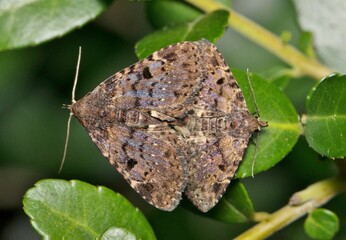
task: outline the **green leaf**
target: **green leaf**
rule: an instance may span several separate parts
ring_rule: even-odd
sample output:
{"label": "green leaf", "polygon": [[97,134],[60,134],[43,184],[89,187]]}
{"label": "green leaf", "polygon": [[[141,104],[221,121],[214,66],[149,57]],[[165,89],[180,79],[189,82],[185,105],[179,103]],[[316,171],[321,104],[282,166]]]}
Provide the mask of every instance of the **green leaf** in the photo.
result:
{"label": "green leaf", "polygon": [[287,89],[286,88],[290,82],[292,78],[291,76],[287,74],[285,74],[278,76],[280,75],[274,76],[276,77],[269,80],[267,80],[276,86],[281,90]]}
{"label": "green leaf", "polygon": [[304,30],[312,32],[314,39],[314,44],[320,57],[331,67],[341,72],[346,72],[346,50],[345,45],[346,29],[343,23],[346,23],[345,4],[344,0],[335,0],[331,1],[319,0],[294,0],[299,18],[298,19],[300,24]]}
{"label": "green leaf", "polygon": [[314,211],[309,214],[304,223],[304,227],[305,231],[311,238],[323,240],[332,239],[339,229],[339,220],[336,214],[326,209],[318,208],[320,209],[315,209]]}
{"label": "green leaf", "polygon": [[292,70],[287,68],[286,66],[280,66],[276,65],[278,66],[273,66],[258,74],[269,82],[275,85],[281,90],[282,90],[286,89],[292,78]]}
{"label": "green leaf", "polygon": [[88,0],[90,1],[76,0],[71,1],[69,0],[52,1],[40,0],[17,0],[15,1],[0,1],[0,51],[5,50],[22,47],[35,45],[63,35],[97,17],[111,2],[110,0]]}
{"label": "green leaf", "polygon": [[122,228],[115,227],[111,227],[102,235],[101,240],[111,240],[115,239],[124,240],[135,240],[137,239],[136,236],[127,230]]}
{"label": "green leaf", "polygon": [[212,218],[228,223],[241,223],[251,221],[253,217],[254,213],[253,205],[243,184],[238,181],[234,181],[230,185],[218,204],[212,209],[206,215]]}
{"label": "green leaf", "polygon": [[156,51],[171,44],[183,41],[196,41],[205,38],[214,43],[217,39],[221,37],[226,27],[229,15],[228,11],[222,10],[218,10],[209,14],[201,16],[197,18],[192,22],[187,23],[178,25],[174,27],[164,29],[153,33],[145,37],[137,43],[135,48],[138,58],[142,59],[146,57]]}
{"label": "green leaf", "polygon": [[[36,183],[34,188],[28,190],[24,197],[24,210],[31,219],[31,222],[34,227],[42,236],[54,239],[61,239],[65,238],[74,239],[96,239],[102,236],[113,235],[117,232],[120,234],[132,235],[139,239],[155,239],[154,234],[149,224],[140,211],[132,206],[125,198],[105,187],[97,187],[80,181],[74,180],[70,181],[49,179],[51,180],[43,180]],[[118,230],[113,229],[118,228],[126,229],[126,232]]]}
{"label": "green leaf", "polygon": [[346,75],[336,75],[336,74],[325,78],[315,87],[312,90],[307,99],[307,112],[305,128],[305,135],[310,146],[321,155],[331,158],[344,158],[346,155],[346,81]]}
{"label": "green leaf", "polygon": [[298,120],[298,115],[295,109],[287,97],[274,85],[269,83],[257,75],[251,74],[248,76],[247,72],[234,69],[232,71],[245,97],[249,110],[253,113],[257,111],[254,102],[249,84],[249,80],[250,80],[254,93],[255,100],[259,110],[261,120],[268,122],[268,127],[263,128],[257,135],[258,137],[254,133],[253,138],[256,144],[256,148],[253,142],[248,147],[244,157],[236,174],[236,177],[241,178],[253,175],[252,174],[252,165],[255,156],[254,169],[254,173],[261,172],[270,168],[283,159],[291,150],[295,144],[301,132],[301,126]]}
{"label": "green leaf", "polygon": [[[187,3],[179,0],[164,0],[166,1],[158,0],[145,1],[146,5],[146,10],[148,18],[151,24],[156,28],[161,28],[165,26],[173,26],[178,24],[187,23],[192,21],[202,14],[201,11],[193,7]],[[231,8],[231,0],[219,0],[217,1]]]}
{"label": "green leaf", "polygon": [[230,8],[232,8],[232,0],[215,0],[218,2]]}
{"label": "green leaf", "polygon": [[151,1],[146,1],[146,9],[149,20],[152,25],[156,28],[161,28],[165,26],[186,23],[192,21],[202,14],[200,11],[192,7],[185,3],[180,1],[168,0],[164,1],[160,0],[155,0]]}
{"label": "green leaf", "polygon": [[299,47],[305,54],[311,58],[316,58],[316,54],[314,49],[313,40],[313,34],[310,32],[305,31],[301,33],[299,40]]}
{"label": "green leaf", "polygon": [[292,33],[289,31],[283,31],[282,33],[281,31],[281,35],[280,37],[283,43],[286,44],[287,44],[291,41],[292,37]]}

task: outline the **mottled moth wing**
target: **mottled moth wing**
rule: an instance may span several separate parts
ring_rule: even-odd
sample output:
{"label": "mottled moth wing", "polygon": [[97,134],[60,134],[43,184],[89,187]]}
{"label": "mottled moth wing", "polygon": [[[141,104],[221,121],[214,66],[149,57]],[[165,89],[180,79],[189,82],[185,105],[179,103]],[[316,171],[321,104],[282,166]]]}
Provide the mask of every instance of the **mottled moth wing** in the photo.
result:
{"label": "mottled moth wing", "polygon": [[224,59],[215,46],[204,40],[197,42],[197,44],[203,57],[203,67],[201,71],[204,73],[201,87],[198,97],[198,101],[195,105],[195,112],[194,116],[195,120],[190,123],[191,134],[187,140],[190,152],[190,158],[188,161],[188,184],[185,192],[188,197],[201,211],[206,212],[215,206],[225,191],[235,173],[247,147],[248,141],[254,131],[260,128],[258,120],[249,113],[242,93],[230,71],[228,66]]}
{"label": "mottled moth wing", "polygon": [[135,190],[146,200],[158,208],[165,210],[173,210],[180,201],[182,193],[186,185],[185,162],[184,164],[185,156],[183,146],[180,139],[168,129],[155,132],[147,132],[140,130],[136,130],[123,126],[119,125],[113,127],[108,130],[109,138],[113,140],[110,144],[109,149],[109,160],[111,164],[115,166],[118,170]]}
{"label": "mottled moth wing", "polygon": [[196,43],[185,42],[167,47],[156,52],[145,59],[113,75],[80,100],[71,105],[71,111],[87,130],[90,136],[102,153],[140,195],[156,207],[165,210],[173,210],[179,202],[187,181],[186,174],[186,147],[181,135],[177,134],[172,127],[178,120],[185,116],[201,86],[200,57]]}
{"label": "mottled moth wing", "polygon": [[243,96],[224,59],[214,45],[205,40],[194,42],[184,42],[169,46],[154,53],[145,59],[113,75],[80,100],[69,107],[75,116],[87,130],[90,136],[102,153],[140,195],[156,207],[165,210],[172,210],[177,206],[184,190],[189,199],[202,211],[206,212],[218,202],[234,175],[242,158],[252,133],[264,125],[249,113]]}
{"label": "mottled moth wing", "polygon": [[162,49],[133,65],[117,73],[108,79],[103,84],[104,86],[99,87],[110,89],[114,107],[118,109],[144,109],[149,110],[153,109],[161,113],[166,114],[172,117],[179,117],[186,112],[191,104],[193,97],[200,89],[201,75],[200,68],[202,63],[200,57],[197,46],[192,42],[183,42]]}

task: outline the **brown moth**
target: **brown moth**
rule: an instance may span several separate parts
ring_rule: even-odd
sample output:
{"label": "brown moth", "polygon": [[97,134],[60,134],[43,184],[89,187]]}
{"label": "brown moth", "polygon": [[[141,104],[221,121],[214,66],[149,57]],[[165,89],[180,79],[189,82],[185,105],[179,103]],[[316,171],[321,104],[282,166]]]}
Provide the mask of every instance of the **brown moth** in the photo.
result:
{"label": "brown moth", "polygon": [[215,46],[206,40],[193,42],[183,42],[161,49],[144,59],[114,74],[81,99],[69,105],[71,112],[85,128],[101,152],[139,194],[151,204],[162,210],[171,211],[179,204],[183,192],[200,211],[207,212],[216,205],[234,176],[252,134],[267,124],[250,114],[241,91],[224,59]]}

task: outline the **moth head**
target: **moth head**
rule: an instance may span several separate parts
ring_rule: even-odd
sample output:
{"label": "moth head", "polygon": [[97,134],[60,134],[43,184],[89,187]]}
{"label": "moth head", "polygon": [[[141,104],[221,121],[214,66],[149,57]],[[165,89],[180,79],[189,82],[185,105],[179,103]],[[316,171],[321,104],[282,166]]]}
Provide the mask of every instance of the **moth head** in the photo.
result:
{"label": "moth head", "polygon": [[104,107],[104,102],[92,93],[89,93],[81,99],[70,105],[70,110],[75,117],[84,125],[82,126],[92,125],[96,123],[101,121],[107,115],[105,105]]}

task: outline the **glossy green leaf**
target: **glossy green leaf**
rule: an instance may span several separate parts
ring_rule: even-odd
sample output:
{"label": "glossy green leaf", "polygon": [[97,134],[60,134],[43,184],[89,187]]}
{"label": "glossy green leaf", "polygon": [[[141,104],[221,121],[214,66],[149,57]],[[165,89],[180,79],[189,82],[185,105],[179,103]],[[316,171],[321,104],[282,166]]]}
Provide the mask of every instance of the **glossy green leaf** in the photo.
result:
{"label": "glossy green leaf", "polygon": [[[68,181],[66,180],[40,180],[33,189],[28,190],[24,197],[24,210],[31,220],[32,225],[42,236],[53,239],[63,239],[64,237],[70,239],[96,239],[102,236],[107,236],[117,234],[122,234],[128,236],[134,236],[139,239],[155,239],[154,234],[149,224],[140,211],[132,206],[125,198],[105,187],[98,187],[76,180]],[[126,232],[120,229],[126,229]]]}
{"label": "glossy green leaf", "polygon": [[332,75],[322,80],[317,86],[313,88],[307,99],[307,114],[305,122],[305,135],[310,146],[321,155],[331,158],[342,158],[346,156],[346,75]]}
{"label": "glossy green leaf", "polygon": [[231,223],[239,223],[251,221],[253,217],[254,211],[252,203],[245,188],[243,184],[238,181],[233,181],[217,205],[211,210],[206,215],[210,217],[224,222]]}
{"label": "glossy green leaf", "polygon": [[315,209],[314,211],[309,214],[304,223],[304,228],[306,233],[313,239],[318,239],[322,240],[333,239],[334,235],[338,232],[339,228],[339,220],[336,214],[326,209],[318,208],[320,209]]}
{"label": "glossy green leaf", "polygon": [[161,28],[165,26],[178,24],[185,23],[192,21],[197,17],[202,14],[201,11],[198,10],[181,1],[169,0],[164,1],[160,0],[154,0],[150,1],[147,1],[146,4],[147,15],[150,22],[153,26],[157,28]]}
{"label": "glossy green leaf", "polygon": [[163,29],[164,30],[157,31],[145,37],[136,44],[136,53],[139,59],[143,59],[154,52],[168,45],[183,41],[196,41],[204,38],[214,43],[217,39],[221,37],[226,27],[229,15],[227,11],[222,10],[218,10],[209,14],[200,16],[191,22],[178,25],[177,26]]}
{"label": "glossy green leaf", "polygon": [[111,227],[102,235],[101,240],[111,240],[115,239],[124,240],[135,240],[137,239],[136,236],[127,230],[122,228],[115,227]]}
{"label": "glossy green leaf", "polygon": [[[255,113],[257,110],[253,99],[255,99],[260,115],[260,120],[268,122],[268,127],[263,128],[259,133],[253,135],[253,141],[246,150],[245,155],[235,176],[242,178],[252,175],[252,165],[254,160],[254,173],[256,173],[269,169],[284,158],[291,150],[295,144],[301,132],[301,126],[298,120],[299,118],[295,109],[287,97],[274,85],[269,83],[257,75],[251,74],[248,76],[247,72],[233,69],[232,71],[244,94],[250,112]],[[249,84],[249,80],[253,89],[254,98]],[[254,143],[256,143],[256,148]]]}
{"label": "glossy green leaf", "polygon": [[18,0],[14,1],[0,1],[0,50],[5,50],[22,47],[35,45],[63,35],[97,17],[108,5],[112,1],[108,0],[88,0],[90,1],[76,0],[71,1],[69,0],[51,1],[41,0]]}

